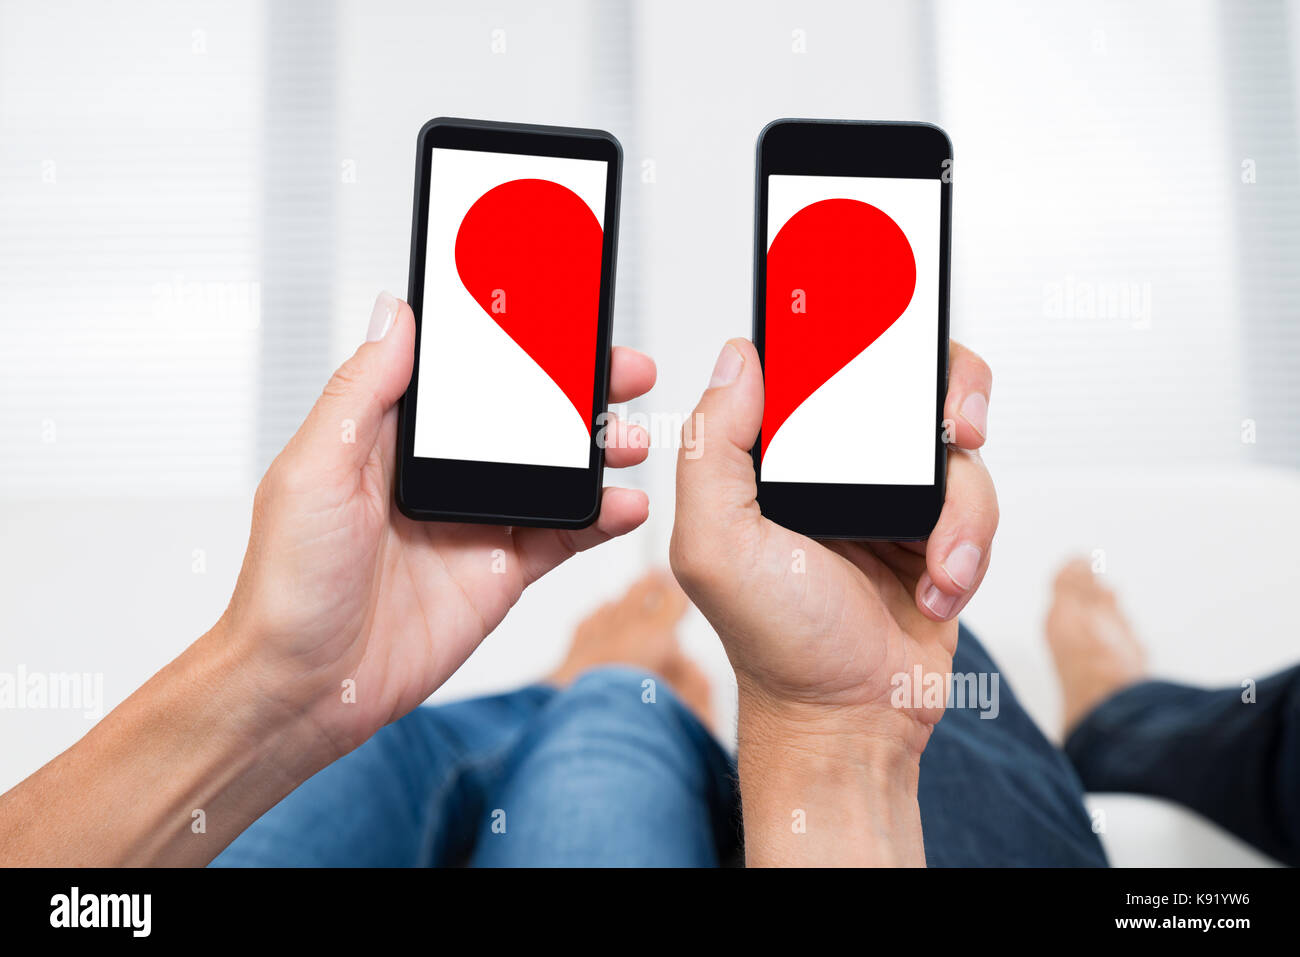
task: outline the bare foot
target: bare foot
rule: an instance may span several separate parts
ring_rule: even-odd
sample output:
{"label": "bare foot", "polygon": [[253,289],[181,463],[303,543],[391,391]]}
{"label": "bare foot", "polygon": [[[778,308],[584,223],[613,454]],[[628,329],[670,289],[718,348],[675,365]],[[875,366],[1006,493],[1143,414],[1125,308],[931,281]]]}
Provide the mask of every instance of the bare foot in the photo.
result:
{"label": "bare foot", "polygon": [[566,685],[588,670],[605,665],[624,664],[644,668],[661,676],[673,689],[679,698],[708,726],[712,727],[711,694],[707,677],[681,649],[676,632],[677,625],[689,605],[687,597],[670,574],[663,571],[651,571],[637,581],[616,601],[601,606],[578,626],[565,660],[546,680],[551,684]]}
{"label": "bare foot", "polygon": [[1053,602],[1046,621],[1046,638],[1053,655],[1063,689],[1065,731],[1067,735],[1100,702],[1123,688],[1143,679],[1146,674],[1146,654],[1118,606],[1114,593],[1098,581],[1087,561],[1076,558],[1063,566],[1055,579]]}

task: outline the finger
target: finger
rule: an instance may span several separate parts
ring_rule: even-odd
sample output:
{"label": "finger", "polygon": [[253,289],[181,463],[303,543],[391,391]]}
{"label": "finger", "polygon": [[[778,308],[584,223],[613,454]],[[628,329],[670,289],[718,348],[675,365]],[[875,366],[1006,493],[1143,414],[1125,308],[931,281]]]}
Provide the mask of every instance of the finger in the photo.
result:
{"label": "finger", "polygon": [[655,362],[648,356],[636,350],[621,346],[616,346],[612,349],[609,400],[616,403],[629,401],[646,393],[653,387],[657,377]]}
{"label": "finger", "polygon": [[953,424],[952,444],[964,449],[976,449],[984,444],[987,434],[988,409],[992,383],[992,373],[987,363],[973,351],[954,341],[950,342],[948,391],[944,407],[944,420]]}
{"label": "finger", "polygon": [[334,374],[290,443],[290,448],[307,456],[312,470],[318,472],[340,469],[358,470],[367,461],[377,439],[386,413],[393,407],[409,385],[413,363],[415,327],[410,306],[387,293],[381,293],[374,304],[367,340]]}
{"label": "finger", "polygon": [[632,531],[643,523],[648,516],[648,497],[644,491],[607,486],[602,493],[600,513],[595,523],[585,529],[575,530],[531,528],[518,528],[513,531],[515,547],[523,572],[525,584],[531,583],[576,553]]}
{"label": "finger", "polygon": [[915,543],[885,541],[868,543],[852,541],[823,542],[847,558],[870,577],[875,578],[879,569],[888,569],[900,581],[911,584],[916,582],[926,570],[924,554],[913,551],[905,546]]}
{"label": "finger", "polygon": [[898,547],[898,542],[865,542],[838,540],[822,543],[860,569],[890,607],[903,607],[912,600],[915,584],[925,571],[925,557]]}
{"label": "finger", "polygon": [[759,521],[755,476],[750,451],[757,437],[763,413],[764,391],[761,366],[755,348],[747,339],[731,339],[724,345],[715,365],[710,382],[684,428],[677,466],[677,489],[674,549],[679,550],[690,544],[708,544],[725,548],[728,534],[739,523]]}
{"label": "finger", "polygon": [[612,413],[607,413],[606,418],[598,433],[598,440],[604,444],[606,458],[606,464],[614,469],[637,465],[645,461],[648,455],[650,437],[644,428],[637,425],[630,425]]}
{"label": "finger", "polygon": [[722,348],[705,391],[683,429],[676,470],[676,513],[670,545],[670,563],[673,573],[689,595],[698,595],[729,586],[719,577],[739,559],[752,554],[755,538],[762,532],[762,518],[757,502],[756,479],[750,452],[758,436],[763,413],[764,389],[761,365],[755,347],[746,339],[730,339]]}
{"label": "finger", "polygon": [[916,600],[921,611],[933,620],[948,620],[960,612],[978,588],[988,566],[990,549],[999,519],[999,508],[993,482],[978,452],[955,451],[949,454],[945,503],[935,528],[927,542],[925,571],[916,587]]}

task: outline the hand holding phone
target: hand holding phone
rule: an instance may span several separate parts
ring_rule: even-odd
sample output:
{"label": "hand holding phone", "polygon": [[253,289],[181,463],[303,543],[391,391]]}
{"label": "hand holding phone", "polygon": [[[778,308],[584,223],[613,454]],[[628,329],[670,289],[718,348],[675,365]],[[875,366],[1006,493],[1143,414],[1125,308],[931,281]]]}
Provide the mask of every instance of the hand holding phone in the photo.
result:
{"label": "hand holding phone", "polygon": [[[865,788],[882,809],[892,792],[915,812],[915,772],[930,731],[943,713],[944,699],[912,693],[916,671],[925,676],[950,673],[957,639],[957,616],[983,580],[998,519],[997,499],[991,479],[975,449],[985,441],[976,429],[957,429],[940,517],[926,542],[818,541],[775,523],[760,512],[752,455],[765,413],[762,371],[754,345],[740,338],[724,346],[711,381],[691,418],[694,440],[678,454],[676,510],[670,557],[678,581],[717,631],[739,683],[740,780],[745,806],[747,852],[752,863],[782,859],[761,855],[790,836],[789,804],[777,790],[770,801],[751,800],[753,781],[797,780],[800,770],[788,764],[802,756],[823,762],[810,770],[825,781],[843,781],[846,769],[854,774],[851,805],[861,807]],[[987,397],[991,384],[988,368],[974,353],[952,344],[952,373],[945,407],[951,415],[972,395]],[[817,853],[806,835],[784,860]],[[924,861],[917,822],[911,858]],[[832,848],[819,862],[837,860]]]}
{"label": "hand holding phone", "polygon": [[[797,410],[772,432],[774,409],[764,383],[772,374],[772,344],[769,340],[766,371],[754,344],[739,338],[724,345],[708,386],[689,421],[694,432],[677,457],[677,508],[670,557],[678,581],[717,631],[736,672],[740,691],[740,770],[750,852],[761,847],[760,828],[776,843],[790,834],[788,803],[753,807],[745,783],[765,776],[753,764],[756,744],[778,763],[810,754],[827,780],[826,765],[861,773],[854,785],[877,786],[883,802],[890,787],[915,812],[915,777],[918,760],[945,701],[895,694],[918,668],[925,675],[948,673],[957,639],[957,616],[983,581],[998,520],[997,496],[978,451],[985,441],[984,419],[972,410],[987,409],[992,373],[977,355],[945,339],[928,347],[920,373],[927,394],[939,377],[940,389],[933,405],[921,398],[917,421],[925,442],[908,443],[919,462],[886,462],[858,457],[856,417],[885,415],[890,409],[851,407],[835,419],[835,428],[821,430],[822,456],[780,464],[798,479],[773,501],[758,474],[776,460],[765,459],[759,433],[767,428],[771,457]],[[864,468],[904,470],[919,481],[915,497],[895,495],[897,483],[830,482],[827,471],[847,468],[839,477],[859,479]],[[930,449],[941,417],[956,422],[943,474],[930,478],[939,451]],[[827,195],[820,189],[782,199],[779,229]],[[856,541],[813,538],[809,533],[920,536],[924,541]],[[918,821],[906,836],[914,856],[924,861]],[[763,172],[798,176],[777,165],[765,168],[760,149],[760,213]],[[936,332],[947,319],[936,314],[917,324]],[[915,507],[896,518],[881,513],[882,505]],[[938,355],[951,359],[950,375],[940,377]],[[765,303],[766,285],[760,278],[758,302]],[[828,250],[826,264],[836,266],[835,250]],[[785,769],[777,767],[766,776],[779,779]],[[769,247],[759,226],[759,250]],[[810,282],[805,289],[811,299],[818,287]]]}
{"label": "hand holding phone", "polygon": [[[424,306],[423,330],[414,309],[386,294],[377,301],[366,343],[338,370],[301,428],[271,466],[258,489],[248,552],[231,605],[215,634],[255,658],[249,668],[268,713],[300,715],[314,732],[312,761],[332,760],[423,701],[451,675],[515,604],[524,588],[570,556],[637,528],[649,513],[645,492],[601,485],[601,471],[643,462],[649,446],[645,434],[614,419],[605,422],[606,447],[598,447],[588,425],[609,401],[626,402],[648,392],[657,374],[651,359],[631,349],[608,347],[619,152],[615,143],[601,135],[434,121],[420,133],[411,306]],[[581,348],[557,358],[522,320],[543,314],[546,297],[494,272],[493,243],[524,247],[541,235],[560,249],[585,251],[585,262],[537,259],[576,286],[575,330],[555,337]],[[491,317],[498,290],[508,297],[507,313]],[[424,230],[430,208],[438,212],[439,230]],[[514,366],[501,359],[507,343],[515,349]],[[434,516],[493,524],[423,521]],[[485,335],[491,348],[463,348]],[[461,282],[457,297],[447,287],[449,274]],[[429,176],[440,173],[440,190],[430,190]],[[423,249],[430,246],[427,284]],[[565,526],[508,528],[501,524]]]}

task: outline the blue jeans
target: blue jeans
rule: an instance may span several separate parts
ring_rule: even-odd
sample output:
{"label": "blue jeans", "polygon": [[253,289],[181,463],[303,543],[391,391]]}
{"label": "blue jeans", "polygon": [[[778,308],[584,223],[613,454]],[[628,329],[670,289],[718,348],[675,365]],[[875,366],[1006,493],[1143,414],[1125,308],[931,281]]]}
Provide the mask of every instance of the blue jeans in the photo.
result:
{"label": "blue jeans", "polygon": [[1100,704],[1067,739],[1065,749],[1088,791],[1138,793],[1166,798],[1195,810],[1282,863],[1300,866],[1300,666],[1259,681],[1254,687],[1208,690],[1154,680],[1129,687]]}
{"label": "blue jeans", "polygon": [[[565,691],[536,685],[513,693],[414,711],[302,785],[237,839],[213,864],[226,866],[619,865],[705,866],[737,862],[741,851],[734,765],[706,730],[663,683],[632,668],[590,671]],[[1148,682],[1107,701],[1074,732],[1064,753],[1048,742],[1001,680],[996,718],[975,707],[949,707],[920,762],[919,797],[928,862],[933,866],[1007,865],[1105,866],[1105,856],[1083,804],[1084,787],[1161,794],[1194,806],[1285,861],[1295,846],[1294,820],[1297,792],[1300,669],[1259,685],[1260,707],[1223,734],[1214,734],[1216,710],[1201,710],[1225,695]],[[1222,773],[1259,774],[1251,780],[1235,779],[1236,790],[1260,788],[1258,801],[1241,800],[1231,788],[1210,789],[1217,799],[1200,801],[1184,786],[1217,774],[1215,761],[1156,761],[1163,737],[1204,754],[1239,755]],[[978,640],[962,627],[953,673],[996,674],[996,666]],[[1165,719],[1159,705],[1176,699],[1186,705]],[[1233,735],[1264,736],[1244,748]],[[1269,755],[1290,759],[1265,767]]]}
{"label": "blue jeans", "polygon": [[[1008,683],[999,674],[996,718],[981,717],[993,710],[950,706],[933,732],[921,759],[918,794],[928,866],[1107,866],[1106,856],[1083,803],[1084,788],[1066,756],[1046,738],[1018,701]],[[998,675],[998,667],[975,636],[962,625],[952,668],[954,674]]]}
{"label": "blue jeans", "polygon": [[564,690],[540,685],[498,696],[417,709],[381,731],[360,748],[316,774],[256,822],[213,862],[215,866],[650,866],[657,865],[712,866],[738,859],[739,843],[732,764],[717,742],[660,678],[621,666],[588,672]]}

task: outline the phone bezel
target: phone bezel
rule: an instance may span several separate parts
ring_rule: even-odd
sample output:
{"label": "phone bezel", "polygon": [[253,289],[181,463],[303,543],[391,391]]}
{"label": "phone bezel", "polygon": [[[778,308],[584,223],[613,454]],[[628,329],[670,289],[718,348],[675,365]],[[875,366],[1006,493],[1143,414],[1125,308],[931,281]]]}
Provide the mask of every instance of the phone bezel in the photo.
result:
{"label": "phone bezel", "polygon": [[[415,362],[409,386],[399,405],[398,456],[395,496],[399,511],[413,519],[576,529],[591,525],[599,513],[605,453],[599,441],[601,416],[607,410],[623,148],[614,135],[596,130],[439,117],[426,123],[418,134],[408,297],[416,322]],[[430,150],[435,147],[607,161],[601,278],[589,461],[587,468],[576,468],[417,457],[414,451],[430,184]],[[484,423],[484,427],[509,428],[509,423]]]}
{"label": "phone bezel", "polygon": [[936,371],[935,472],[933,485],[910,485],[762,482],[761,434],[752,451],[761,512],[774,522],[815,538],[912,541],[928,538],[943,506],[946,477],[946,447],[943,440],[943,410],[947,389],[948,353],[952,143],[945,132],[933,124],[880,121],[781,119],[769,123],[759,134],[756,151],[754,297],[753,340],[761,361],[765,362],[765,328],[768,177],[775,174],[908,178],[932,178],[940,181],[940,244]]}

